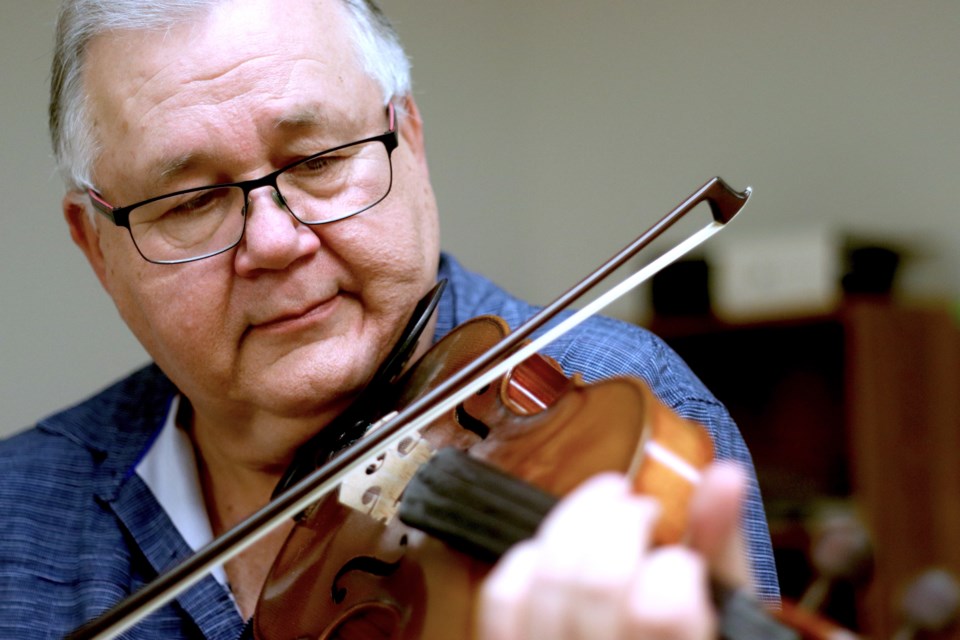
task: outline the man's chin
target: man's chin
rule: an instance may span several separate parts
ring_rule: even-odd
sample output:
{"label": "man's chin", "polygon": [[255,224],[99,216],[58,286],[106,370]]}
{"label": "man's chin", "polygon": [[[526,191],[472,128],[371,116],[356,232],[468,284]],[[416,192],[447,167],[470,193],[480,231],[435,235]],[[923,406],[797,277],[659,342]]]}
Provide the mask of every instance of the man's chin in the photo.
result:
{"label": "man's chin", "polygon": [[352,400],[367,383],[375,370],[377,363],[357,353],[351,360],[342,348],[332,350],[316,346],[304,347],[266,366],[257,368],[253,376],[245,376],[248,397],[254,398],[254,404],[265,411],[285,417],[308,417],[338,413],[348,406]]}

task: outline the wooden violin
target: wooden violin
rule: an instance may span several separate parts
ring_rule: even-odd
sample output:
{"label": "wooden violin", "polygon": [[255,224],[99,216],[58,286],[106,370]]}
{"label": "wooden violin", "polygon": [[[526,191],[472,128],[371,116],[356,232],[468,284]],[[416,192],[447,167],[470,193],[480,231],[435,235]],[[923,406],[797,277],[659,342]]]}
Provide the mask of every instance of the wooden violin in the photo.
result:
{"label": "wooden violin", "polygon": [[[470,456],[557,497],[565,494],[588,478],[603,471],[620,471],[634,476],[636,491],[670,497],[669,506],[656,531],[657,542],[677,542],[686,528],[684,503],[695,487],[688,477],[712,459],[712,443],[704,430],[673,415],[637,378],[621,377],[586,385],[577,377],[567,379],[552,362],[534,355],[494,384],[485,387],[410,438],[380,455],[309,510],[289,537],[265,585],[254,620],[254,636],[261,640],[300,638],[433,639],[471,636],[473,627],[473,596],[490,566],[487,559],[464,554],[394,518],[404,488],[435,451],[447,448],[469,451]],[[402,378],[399,411],[505,338],[509,329],[499,317],[480,317],[460,326],[433,347]],[[510,526],[510,520],[490,522],[491,531]]]}

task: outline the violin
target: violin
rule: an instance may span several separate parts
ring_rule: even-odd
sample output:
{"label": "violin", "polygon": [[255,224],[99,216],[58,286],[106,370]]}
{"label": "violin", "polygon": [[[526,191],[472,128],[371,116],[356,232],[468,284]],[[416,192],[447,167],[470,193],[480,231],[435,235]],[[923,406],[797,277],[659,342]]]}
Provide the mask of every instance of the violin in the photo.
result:
{"label": "violin", "polygon": [[[673,415],[636,379],[622,378],[586,385],[575,376],[568,380],[553,363],[534,354],[549,343],[723,228],[742,208],[751,193],[735,191],[715,177],[605,264],[512,333],[496,318],[480,318],[453,332],[401,376],[413,340],[390,356],[364,400],[377,399],[373,413],[359,402],[345,414],[344,422],[307,448],[271,503],[188,560],[73,634],[73,638],[114,637],[200,580],[212,567],[234,557],[291,516],[298,520],[266,583],[253,623],[257,638],[398,638],[469,637],[472,620],[472,593],[490,565],[487,560],[466,555],[393,517],[406,485],[437,449],[455,447],[552,496],[563,495],[585,478],[603,470],[627,472],[638,491],[652,492],[674,506],[658,525],[657,537],[660,542],[675,540],[684,530],[685,502],[694,489],[689,476],[712,459],[712,444],[704,430]],[[532,340],[531,336],[700,203],[709,205],[713,221],[594,301]],[[419,309],[426,318],[439,294],[436,290]],[[411,320],[417,331],[427,320]]]}
{"label": "violin", "polygon": [[[566,378],[553,361],[535,354],[492,385],[488,385],[412,437],[384,453],[309,510],[291,533],[267,580],[254,619],[254,636],[260,640],[299,638],[429,639],[471,636],[474,627],[473,598],[495,555],[474,544],[479,553],[466,554],[431,536],[394,517],[411,480],[435,451],[463,451],[509,478],[518,478],[550,496],[563,496],[586,479],[603,471],[625,472],[634,479],[634,490],[663,497],[667,507],[654,532],[655,543],[679,542],[686,528],[686,504],[695,486],[689,479],[713,459],[712,441],[702,427],[673,415],[638,378],[621,377],[586,385],[578,376]],[[400,410],[507,336],[508,326],[497,317],[478,317],[457,328],[430,349],[401,379]],[[485,510],[480,499],[469,492],[445,496],[445,508],[462,521],[459,505]],[[499,517],[478,528],[473,523],[460,527],[470,532],[484,528],[496,539],[496,532],[517,527],[516,519]],[[482,473],[459,485],[486,495],[496,493],[497,483],[484,483]],[[508,485],[498,496],[501,501],[515,499],[515,486]],[[448,466],[459,458],[436,457]],[[464,458],[452,468],[464,467]]]}
{"label": "violin", "polygon": [[[348,638],[412,640],[471,637],[476,627],[474,597],[493,562],[514,544],[530,536],[555,503],[584,480],[604,471],[618,471],[631,478],[634,492],[658,498],[664,509],[653,533],[653,544],[679,544],[687,529],[687,509],[702,469],[713,460],[713,443],[704,428],[673,413],[639,379],[621,376],[586,385],[578,375],[567,378],[552,359],[535,354],[409,439],[378,456],[305,514],[287,540],[267,580],[254,618],[253,635],[259,640],[298,638]],[[720,636],[732,640],[852,640],[855,636],[804,608],[788,604],[769,616],[746,593],[715,583],[715,599],[721,608]],[[483,316],[464,323],[437,343],[402,377],[397,405],[401,408],[507,336],[508,328],[500,317]]]}

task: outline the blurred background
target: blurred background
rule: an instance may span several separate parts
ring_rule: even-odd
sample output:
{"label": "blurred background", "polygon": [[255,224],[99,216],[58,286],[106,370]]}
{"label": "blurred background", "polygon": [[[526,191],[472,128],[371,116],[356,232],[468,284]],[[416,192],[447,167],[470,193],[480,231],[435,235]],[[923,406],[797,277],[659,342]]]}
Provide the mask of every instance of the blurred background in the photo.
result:
{"label": "blurred background", "polygon": [[[675,346],[734,413],[754,454],[769,512],[786,594],[798,597],[821,575],[836,575],[822,608],[846,624],[882,638],[904,623],[904,591],[931,567],[960,570],[960,474],[954,459],[960,449],[960,356],[955,319],[960,290],[960,221],[955,185],[960,171],[960,5],[954,0],[811,0],[807,2],[553,0],[547,3],[382,0],[412,56],[416,97],[424,118],[431,172],[440,205],[444,248],[522,297],[546,303],[716,174],[755,193],[742,217],[703,251],[614,307],[610,313],[651,327]],[[98,389],[146,360],[68,237],[59,209],[61,187],[52,164],[45,124],[55,0],[0,3],[0,181],[4,225],[0,237],[0,403],[6,412],[0,433],[14,432]],[[874,543],[867,562],[833,555],[825,562],[812,560],[807,550],[824,539],[810,523],[838,510],[854,514]]]}

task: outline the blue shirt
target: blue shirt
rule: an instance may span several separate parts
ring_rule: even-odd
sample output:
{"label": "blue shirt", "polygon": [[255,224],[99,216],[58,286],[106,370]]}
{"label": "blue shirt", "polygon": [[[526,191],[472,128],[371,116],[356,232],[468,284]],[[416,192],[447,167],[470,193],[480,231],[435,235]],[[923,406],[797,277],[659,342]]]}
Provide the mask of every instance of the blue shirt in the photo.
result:
{"label": "blue shirt", "polygon": [[[190,555],[191,550],[136,470],[163,425],[177,389],[155,365],[148,366],[76,406],[41,421],[34,428],[0,443],[0,638],[60,638]],[[623,374],[641,377],[662,401],[680,415],[703,424],[713,436],[718,458],[739,460],[750,472],[749,493],[744,513],[744,526],[757,587],[762,598],[775,601],[778,589],[767,527],[749,453],[729,414],[664,343],[640,327],[605,318],[593,318],[545,349],[568,373],[581,372],[587,381]],[[245,626],[226,588],[209,575],[171,604],[154,613],[124,637],[167,639],[179,638],[237,639]],[[498,314],[514,328],[537,310],[503,291],[486,279],[465,270],[451,258],[444,255],[439,276],[450,281],[438,308],[437,339],[467,319],[482,314]]]}

